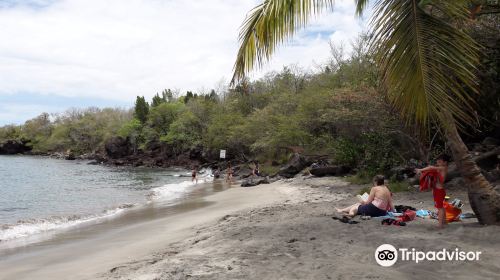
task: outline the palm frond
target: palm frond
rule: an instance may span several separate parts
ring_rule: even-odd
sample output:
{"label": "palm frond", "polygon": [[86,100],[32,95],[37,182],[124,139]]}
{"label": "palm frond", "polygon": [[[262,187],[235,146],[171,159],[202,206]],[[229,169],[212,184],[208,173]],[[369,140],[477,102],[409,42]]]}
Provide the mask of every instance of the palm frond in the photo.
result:
{"label": "palm frond", "polygon": [[371,26],[374,33],[371,44],[378,52],[377,60],[382,68],[382,76],[388,89],[388,98],[407,120],[426,127],[430,121],[442,119],[443,113],[450,113],[459,123],[466,124],[474,120],[473,107],[477,84],[475,73],[478,60],[478,46],[473,39],[452,23],[467,19],[468,11],[464,1],[429,1],[433,6],[423,5],[417,0],[379,0],[375,2],[374,16],[371,22]]}
{"label": "palm frond", "polygon": [[231,82],[233,85],[244,77],[246,73],[250,72],[255,66],[261,67],[264,62],[268,61],[278,45],[282,44],[288,39],[299,29],[305,26],[308,22],[311,16],[316,15],[326,9],[333,9],[334,0],[265,0],[263,3],[255,7],[247,16],[241,27],[239,36],[240,46],[234,68],[234,73]]}
{"label": "palm frond", "polygon": [[361,16],[365,10],[368,5],[369,0],[355,0],[356,8],[356,14],[357,16]]}

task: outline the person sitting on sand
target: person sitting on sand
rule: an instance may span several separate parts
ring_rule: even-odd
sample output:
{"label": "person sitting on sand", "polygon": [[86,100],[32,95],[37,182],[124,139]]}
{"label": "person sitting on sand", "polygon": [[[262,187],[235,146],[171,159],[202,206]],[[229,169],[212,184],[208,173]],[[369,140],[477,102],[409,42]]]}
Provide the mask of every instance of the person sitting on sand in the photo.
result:
{"label": "person sitting on sand", "polygon": [[357,203],[350,206],[342,209],[336,208],[337,212],[353,217],[358,214],[372,217],[385,216],[388,210],[394,210],[392,199],[392,195],[388,187],[384,185],[384,176],[380,175],[376,175],[373,179],[374,186],[371,188],[369,196],[367,200],[360,203]]}

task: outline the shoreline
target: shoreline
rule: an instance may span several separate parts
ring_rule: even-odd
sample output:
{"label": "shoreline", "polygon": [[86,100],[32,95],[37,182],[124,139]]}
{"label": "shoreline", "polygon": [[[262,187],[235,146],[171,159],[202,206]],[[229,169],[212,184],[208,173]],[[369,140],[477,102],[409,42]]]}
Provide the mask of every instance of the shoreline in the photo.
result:
{"label": "shoreline", "polygon": [[72,275],[71,279],[94,279],[94,274],[104,272],[126,260],[148,255],[160,246],[164,246],[183,239],[192,233],[191,227],[215,220],[228,213],[272,202],[280,197],[280,193],[274,188],[269,188],[267,192],[263,192],[255,188],[241,188],[237,187],[225,190],[193,200],[191,204],[178,204],[178,213],[147,221],[141,221],[141,217],[136,217],[137,223],[123,225],[115,230],[92,235],[87,238],[81,238],[74,241],[66,242],[50,241],[47,246],[29,246],[5,257],[0,262],[0,269],[3,279],[64,279],[68,275]]}
{"label": "shoreline", "polygon": [[[52,184],[61,189],[83,193],[80,197],[82,202],[75,207],[67,203],[66,195],[57,196],[48,204],[45,199],[43,206],[39,206],[36,199],[32,205],[21,205],[27,208],[17,208],[5,198],[11,196],[18,189],[12,184],[3,185],[7,191],[1,208],[0,241],[0,257],[7,250],[42,242],[60,234],[107,222],[121,216],[131,211],[137,211],[149,207],[157,207],[159,212],[163,208],[173,205],[193,196],[197,196],[198,189],[207,187],[211,189],[205,193],[217,192],[227,187],[219,186],[212,188],[212,178],[209,170],[201,173],[198,184],[194,184],[191,180],[189,171],[181,168],[169,168],[160,173],[152,168],[86,166],[86,161],[71,162],[60,159],[46,158],[44,162],[37,156],[28,156],[29,160],[21,156],[13,155],[14,169],[21,164],[41,164],[45,167],[41,169],[43,174],[49,174],[52,169],[64,170],[69,166],[65,174],[48,175],[56,179],[44,181],[40,183],[28,180],[20,181],[23,186],[37,185],[41,189]],[[0,169],[6,180],[15,183],[18,175],[5,169]],[[92,200],[96,189],[103,190],[110,185],[113,191],[101,191],[102,195],[95,195],[96,200]],[[67,174],[77,174],[77,180],[58,179],[67,177]],[[79,174],[97,172],[97,174],[85,177]],[[126,191],[116,191],[119,187],[112,187],[114,182]],[[104,180],[102,176],[110,176],[111,182]],[[149,180],[145,188],[143,180]],[[102,200],[105,195],[111,199]],[[32,191],[28,188],[22,191]],[[20,209],[19,213],[14,211]]]}
{"label": "shoreline", "polygon": [[[27,253],[19,258],[0,262],[0,270],[6,279],[67,279],[105,279],[319,279],[360,278],[401,279],[413,278],[417,275],[430,279],[446,277],[461,279],[491,279],[499,276],[500,240],[496,226],[482,227],[473,219],[451,224],[443,230],[436,230],[436,220],[416,219],[404,227],[383,226],[375,219],[364,221],[356,218],[359,224],[352,225],[333,220],[334,206],[346,206],[355,202],[355,194],[364,187],[350,184],[334,177],[319,178],[294,178],[249,188],[236,187],[204,197],[198,202],[206,204],[199,208],[124,228],[116,232],[56,248]],[[479,262],[401,262],[389,268],[380,267],[374,260],[375,248],[386,242],[400,248],[404,247],[422,250],[460,249],[483,252]],[[433,210],[431,193],[403,192],[394,194],[395,203]],[[449,190],[450,196],[462,199],[465,203],[464,212],[470,212],[465,190]]]}

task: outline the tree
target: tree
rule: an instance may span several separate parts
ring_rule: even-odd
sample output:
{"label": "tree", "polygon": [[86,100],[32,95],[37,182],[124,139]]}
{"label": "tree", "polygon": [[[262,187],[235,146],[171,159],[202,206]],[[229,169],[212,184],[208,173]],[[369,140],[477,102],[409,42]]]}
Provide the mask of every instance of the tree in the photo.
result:
{"label": "tree", "polygon": [[161,104],[156,107],[152,108],[149,114],[148,120],[148,124],[161,136],[168,134],[169,127],[178,117],[185,107],[184,103],[178,102],[173,102],[171,103],[165,103]]}
{"label": "tree", "polygon": [[[474,96],[477,91],[476,76],[475,72],[478,61],[478,44],[463,30],[464,24],[471,16],[468,1],[381,0],[375,2],[371,26],[373,33],[370,46],[375,50],[386,94],[392,105],[401,112],[402,117],[421,126],[424,130],[433,123],[439,124],[443,130],[458,167],[468,186],[469,198],[473,210],[482,224],[500,224],[500,196],[486,180],[473,160],[456,129],[474,121]],[[232,81],[233,85],[244,79],[246,73],[270,59],[277,46],[294,35],[296,30],[306,25],[310,17],[326,9],[333,9],[334,0],[266,0],[251,11],[242,25],[239,38],[241,43],[236,59]],[[369,0],[356,0],[357,14],[362,14],[368,4]]]}
{"label": "tree", "polygon": [[151,104],[151,107],[156,107],[165,102],[167,102],[161,97],[160,97],[158,93],[153,97]]}
{"label": "tree", "polygon": [[191,99],[195,98],[196,94],[194,96],[193,93],[191,91],[187,91],[186,96],[184,98],[184,102],[186,105],[189,101]]}
{"label": "tree", "polygon": [[146,123],[148,117],[149,111],[149,105],[147,101],[146,102],[144,96],[140,97],[141,96],[137,96],[135,104],[134,115],[142,124]]}
{"label": "tree", "polygon": [[165,102],[172,102],[174,100],[174,96],[173,92],[169,89],[165,89],[162,93],[162,98],[164,101]]}

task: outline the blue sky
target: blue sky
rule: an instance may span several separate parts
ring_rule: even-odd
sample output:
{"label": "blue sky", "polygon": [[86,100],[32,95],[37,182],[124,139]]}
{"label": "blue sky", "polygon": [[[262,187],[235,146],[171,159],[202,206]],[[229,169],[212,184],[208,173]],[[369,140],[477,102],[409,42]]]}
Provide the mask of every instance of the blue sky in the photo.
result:
{"label": "blue sky", "polygon": [[[0,125],[13,123],[19,124],[44,112],[56,113],[72,107],[127,107],[132,105],[136,95],[144,95],[149,98],[166,87],[182,92],[189,90],[200,92],[224,88],[230,78],[238,45],[238,30],[247,12],[261,1],[256,0],[27,0],[0,0]],[[308,28],[299,32],[292,42],[278,50],[272,61],[262,69],[252,73],[250,77],[257,78],[269,71],[280,70],[285,65],[296,65],[306,70],[312,71],[329,58],[329,41],[349,43],[364,27],[365,21],[354,16],[354,0],[337,0],[334,13],[326,13],[311,22]]]}

